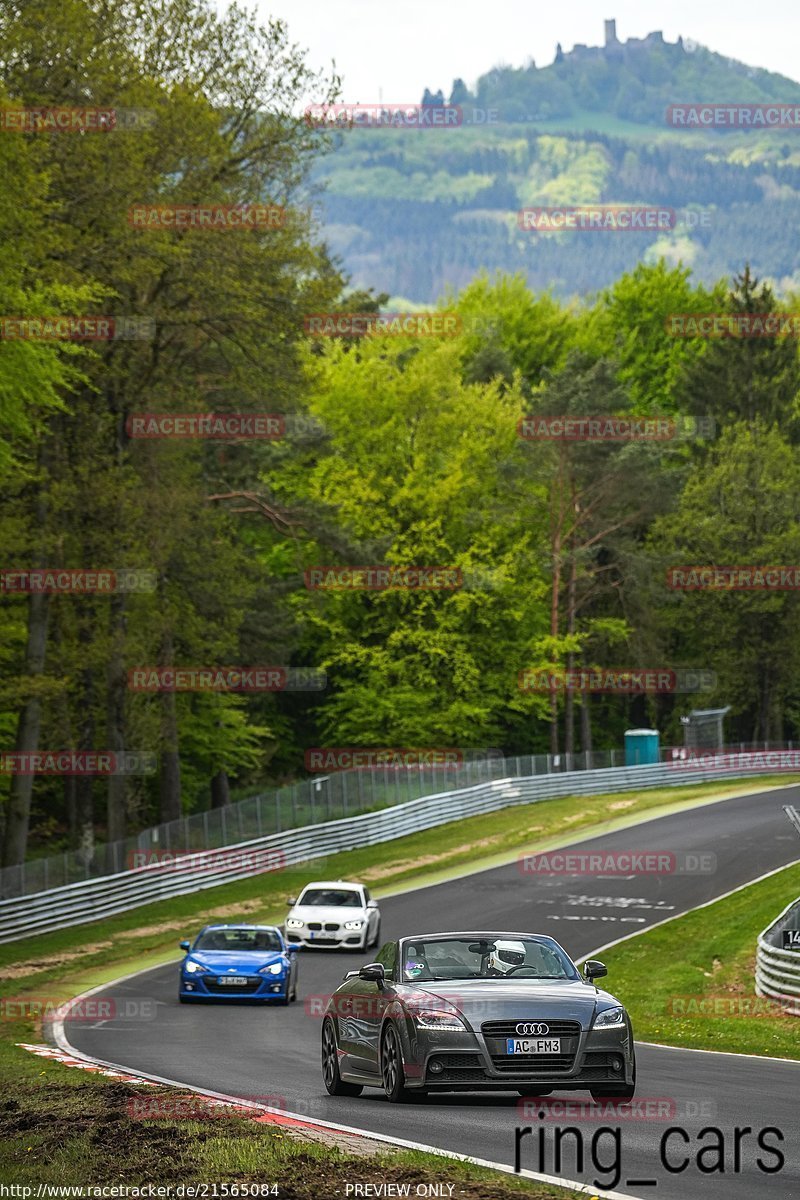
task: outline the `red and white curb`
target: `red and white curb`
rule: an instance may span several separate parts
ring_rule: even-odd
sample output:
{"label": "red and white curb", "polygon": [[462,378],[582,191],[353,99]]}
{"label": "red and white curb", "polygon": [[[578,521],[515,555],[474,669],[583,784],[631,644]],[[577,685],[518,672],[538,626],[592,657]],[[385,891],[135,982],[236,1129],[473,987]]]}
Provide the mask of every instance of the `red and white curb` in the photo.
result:
{"label": "red and white curb", "polygon": [[[235,1115],[244,1116],[253,1121],[290,1127],[303,1127],[314,1129],[318,1123],[297,1115],[234,1097],[225,1097],[183,1084],[163,1081],[136,1074],[72,1053],[44,1044],[17,1043],[18,1047],[66,1066],[73,1067],[120,1081],[157,1089],[173,1086],[202,1098],[202,1105],[184,1115],[200,1119],[205,1115]],[[167,1107],[161,1115],[157,1109],[148,1118],[157,1119],[159,1115],[167,1117],[178,1115]],[[141,1119],[148,1119],[146,1110]],[[368,1135],[361,1135],[364,1140],[368,1140]]]}
{"label": "red and white curb", "polygon": [[147,1086],[158,1086],[152,1081],[130,1075],[120,1070],[106,1068],[89,1062],[50,1046],[39,1044],[17,1043],[18,1046],[40,1057],[48,1058],[59,1062],[63,1065],[81,1068],[104,1076]]}

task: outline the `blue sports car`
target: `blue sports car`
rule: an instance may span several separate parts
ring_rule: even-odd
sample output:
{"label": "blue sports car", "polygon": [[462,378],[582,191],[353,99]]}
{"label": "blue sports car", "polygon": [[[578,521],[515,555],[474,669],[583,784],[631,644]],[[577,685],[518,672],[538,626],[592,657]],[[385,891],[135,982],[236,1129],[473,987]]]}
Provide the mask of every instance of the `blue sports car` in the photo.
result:
{"label": "blue sports car", "polygon": [[211,925],[202,929],[192,946],[189,941],[180,941],[180,947],[187,952],[180,968],[179,1001],[183,1003],[217,1000],[255,1001],[285,1005],[297,999],[297,966],[296,947],[287,944],[278,928],[271,926],[239,925]]}

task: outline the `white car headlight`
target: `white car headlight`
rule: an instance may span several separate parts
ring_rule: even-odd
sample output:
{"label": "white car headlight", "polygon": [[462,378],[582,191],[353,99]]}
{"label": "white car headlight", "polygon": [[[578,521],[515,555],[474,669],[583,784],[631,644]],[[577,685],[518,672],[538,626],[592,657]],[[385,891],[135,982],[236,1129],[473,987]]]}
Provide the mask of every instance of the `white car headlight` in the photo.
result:
{"label": "white car headlight", "polygon": [[302,919],[295,917],[288,917],[285,923],[287,928],[291,928],[295,929],[303,927],[304,922]]}
{"label": "white car headlight", "polygon": [[464,1031],[466,1027],[463,1022],[455,1012],[435,1009],[420,1009],[414,1015],[417,1024],[425,1029],[440,1030]]}
{"label": "white car headlight", "polygon": [[346,921],[344,924],[344,930],[358,930],[362,928],[364,924],[364,921],[360,919],[356,920]]}
{"label": "white car headlight", "polygon": [[595,1017],[593,1028],[603,1028],[624,1025],[625,1011],[622,1007],[614,1007],[600,1012]]}
{"label": "white car headlight", "polygon": [[282,973],[285,968],[284,964],[280,962],[276,962],[260,969],[258,973],[263,974],[268,974],[277,975]]}
{"label": "white car headlight", "polygon": [[188,973],[206,972],[210,969],[192,960],[185,963],[184,969]]}

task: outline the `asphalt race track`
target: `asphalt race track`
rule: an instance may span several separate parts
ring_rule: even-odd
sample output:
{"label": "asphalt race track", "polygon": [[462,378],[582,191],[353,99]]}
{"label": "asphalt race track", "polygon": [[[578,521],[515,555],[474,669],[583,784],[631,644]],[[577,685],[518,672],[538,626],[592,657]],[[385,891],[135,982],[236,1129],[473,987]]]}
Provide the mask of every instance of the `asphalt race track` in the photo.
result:
{"label": "asphalt race track", "polygon": [[[364,956],[317,950],[300,954],[300,1000],[287,1008],[178,1005],[176,965],[151,970],[106,990],[120,1012],[129,1000],[150,1001],[151,1019],[118,1017],[105,1021],[69,1021],[65,1029],[71,1045],[84,1054],[179,1082],[288,1108],[292,1111],[497,1162],[514,1164],[515,1127],[532,1125],[535,1132],[521,1143],[521,1167],[635,1195],[684,1200],[697,1196],[742,1200],[800,1196],[800,1063],[637,1046],[638,1099],[661,1100],[660,1118],[617,1121],[622,1136],[619,1150],[608,1132],[591,1145],[594,1133],[608,1123],[537,1117],[537,1106],[524,1113],[518,1095],[428,1097],[407,1105],[389,1105],[379,1091],[367,1090],[357,1099],[326,1096],[319,1066],[320,1020],[313,996],[328,994]],[[717,867],[713,873],[621,876],[526,876],[513,864],[382,900],[383,940],[413,932],[503,928],[547,933],[557,938],[574,958],[722,894],[800,857],[800,844],[781,807],[797,801],[800,788],[794,787],[709,804],[581,843],[580,850],[655,850],[683,854],[714,853]],[[715,1135],[696,1136],[706,1126],[717,1126],[724,1139],[725,1172],[704,1173],[697,1164],[697,1152],[710,1145]],[[560,1172],[554,1169],[552,1131],[558,1126],[577,1126],[583,1131],[584,1169],[576,1162],[575,1139],[566,1139]],[[774,1169],[777,1159],[755,1143],[759,1130],[772,1126],[782,1131],[785,1163],[778,1173],[764,1173],[755,1161]],[[677,1135],[669,1142],[668,1157],[675,1168],[690,1159],[685,1170],[671,1174],[661,1163],[658,1147],[670,1124],[686,1130],[688,1145]],[[734,1127],[753,1130],[742,1138],[740,1169],[734,1170]],[[590,1101],[588,1092],[563,1092],[563,1101]],[[537,1124],[545,1129],[545,1161],[540,1161]],[[613,973],[601,983],[614,993]],[[715,1165],[707,1149],[700,1165]],[[767,1135],[767,1146],[777,1145],[776,1135]]]}

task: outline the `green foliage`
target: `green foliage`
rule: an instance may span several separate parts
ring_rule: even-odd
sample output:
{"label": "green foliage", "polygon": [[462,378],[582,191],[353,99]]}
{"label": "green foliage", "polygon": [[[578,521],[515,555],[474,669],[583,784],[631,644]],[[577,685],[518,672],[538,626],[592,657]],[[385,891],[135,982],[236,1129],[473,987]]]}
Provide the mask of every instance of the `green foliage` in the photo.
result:
{"label": "green foliage", "polygon": [[[777,309],[776,288],[746,270],[729,286],[675,264],[675,238],[655,262],[639,262],[654,246],[595,234],[591,254],[573,239],[522,234],[512,216],[518,203],[641,197],[663,204],[697,186],[697,204],[716,205],[720,178],[731,188],[739,257],[750,205],[767,175],[778,190],[774,221],[783,230],[793,210],[794,158],[728,162],[672,141],[667,147],[506,126],[420,133],[363,131],[326,137],[286,114],[336,91],[310,72],[279,21],[262,30],[235,7],[219,17],[201,0],[35,0],[0,13],[3,103],[125,106],[153,114],[135,134],[2,136],[0,162],[9,179],[0,203],[0,308],[10,316],[97,313],[152,320],[152,337],[86,345],[0,338],[0,548],[3,566],[128,567],[152,573],[153,590],[121,596],[54,595],[38,607],[9,594],[0,605],[0,736],[4,750],[36,725],[39,747],[152,749],[159,757],[159,776],[114,783],[37,778],[30,799],[16,780],[4,809],[6,858],[24,854],[30,803],[33,845],[82,843],[206,806],[212,779],[239,792],[302,775],[304,749],[317,744],[498,747],[510,753],[619,745],[625,727],[650,721],[677,740],[680,716],[698,697],[559,699],[517,685],[525,668],[704,666],[718,673],[713,699],[730,705],[733,740],[798,736],[796,593],[677,594],[663,584],[668,563],[796,563],[800,558],[796,444],[800,374],[796,339],[678,339],[667,330],[674,313],[763,313]],[[326,690],[275,694],[137,692],[126,685],[131,667],[305,666],[327,671]],[[661,442],[525,440],[518,430],[523,416],[713,416],[719,436]],[[584,64],[486,76],[473,100],[531,96],[552,108],[620,103],[615,73]],[[318,312],[377,313],[393,294],[410,310],[427,293],[458,320],[450,335],[303,338],[303,317]],[[153,440],[131,438],[127,418],[144,412],[285,414],[282,441]],[[264,200],[289,210],[280,230],[137,230],[126,219],[132,204],[239,204]],[[345,281],[313,224],[313,172],[328,179],[339,232],[356,250],[367,226],[396,247],[397,272]],[[306,568],[330,565],[449,568],[456,586],[416,589],[315,591],[303,585]],[[629,70],[627,106],[637,111],[685,70],[671,49],[653,48],[650,80]],[[703,246],[723,274],[725,253],[713,228]],[[598,269],[608,284],[582,303],[558,297],[589,290]],[[402,204],[413,238],[391,220]]]}

